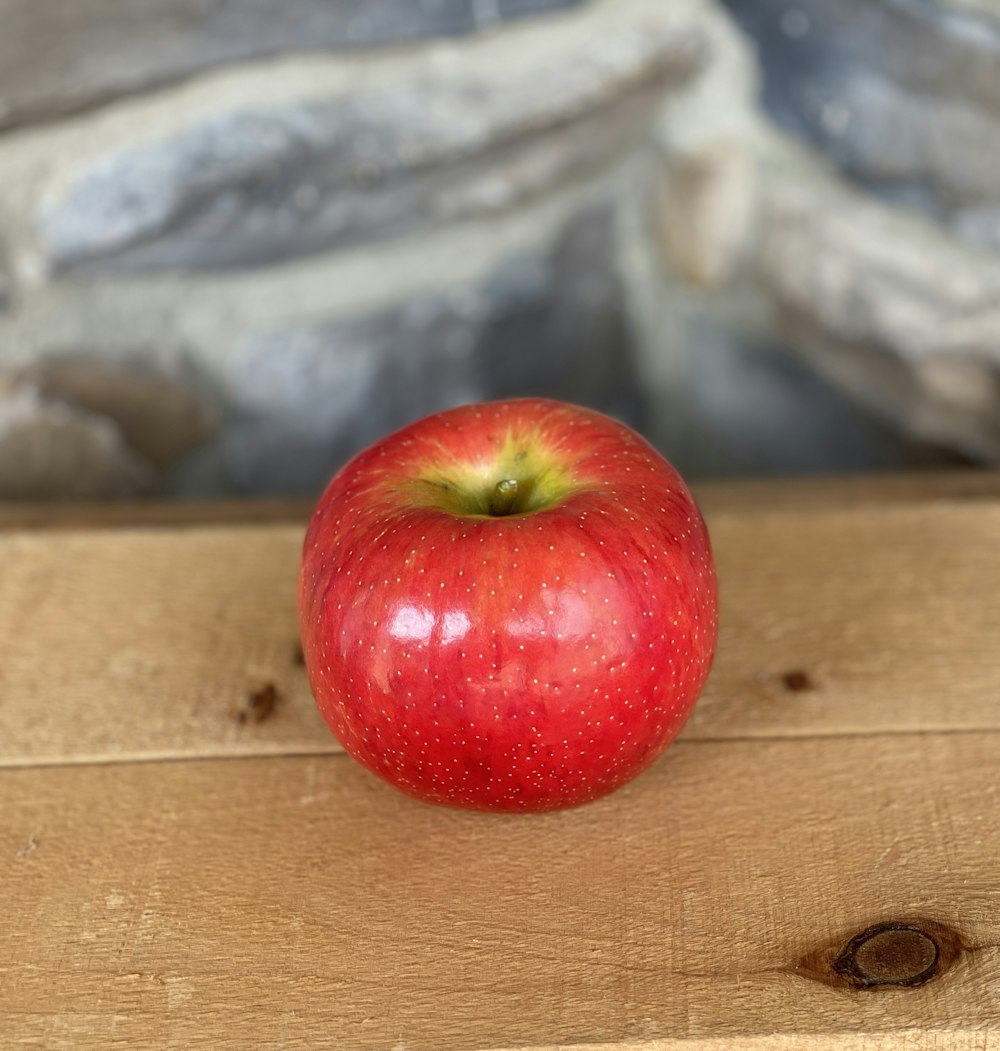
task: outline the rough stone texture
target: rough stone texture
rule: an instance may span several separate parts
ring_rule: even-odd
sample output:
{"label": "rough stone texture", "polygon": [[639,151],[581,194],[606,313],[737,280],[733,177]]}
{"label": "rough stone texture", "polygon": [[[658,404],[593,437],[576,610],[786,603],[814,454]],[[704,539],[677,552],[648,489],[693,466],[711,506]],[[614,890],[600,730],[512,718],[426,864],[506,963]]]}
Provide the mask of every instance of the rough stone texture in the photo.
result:
{"label": "rough stone texture", "polygon": [[[757,152],[759,197],[757,213],[740,255],[741,268],[715,289],[694,289],[672,265],[660,304],[661,347],[676,360],[669,373],[670,389],[682,395],[666,444],[684,431],[698,443],[696,470],[716,470],[733,448],[738,405],[749,406],[740,426],[743,455],[753,459],[753,450],[767,451],[760,462],[821,465],[816,450],[835,456],[842,468],[946,463],[945,449],[974,460],[1000,461],[1000,258],[962,243],[920,215],[876,201],[839,180],[804,149],[761,131]],[[821,393],[814,377],[822,377],[854,401],[855,419]],[[776,436],[782,431],[792,448],[780,453]],[[801,365],[813,372],[813,383],[801,384]],[[866,461],[853,442],[863,432]],[[855,433],[836,439],[838,426]],[[785,405],[776,398],[780,379]],[[797,403],[797,386],[808,412]],[[777,368],[782,355],[789,368]]]}
{"label": "rough stone texture", "polygon": [[175,368],[177,375],[171,376],[140,359],[129,362],[109,362],[93,354],[75,353],[48,357],[24,369],[19,377],[44,397],[110,419],[129,448],[159,471],[168,468],[208,440],[218,428],[217,414],[196,389],[194,376],[184,383],[183,368]]}
{"label": "rough stone texture", "polygon": [[[967,456],[996,458],[1000,397],[995,392],[994,367],[1000,353],[1000,325],[988,308],[1000,262],[964,246],[925,219],[853,193],[805,148],[769,130],[754,106],[755,78],[731,26],[708,23],[705,30],[712,59],[667,110],[659,135],[661,162],[640,187],[634,228],[657,238],[660,256],[633,264],[629,281],[644,331],[642,363],[651,397],[662,409],[652,428],[658,443],[694,474],[900,467],[948,463],[947,446]],[[955,321],[973,314],[981,340],[974,348],[958,336]],[[746,4],[744,8],[776,10],[778,5]]]}
{"label": "rough stone texture", "polygon": [[790,324],[776,307],[778,293],[764,281],[760,259],[762,229],[753,228],[739,251],[740,270],[721,280],[690,270],[691,251],[684,251],[678,265],[672,237],[661,248],[668,268],[665,274],[652,264],[648,275],[633,278],[632,293],[646,300],[644,327],[653,331],[641,360],[644,393],[656,410],[648,415],[647,434],[685,474],[693,478],[741,475],[788,474],[944,467],[964,459],[946,448],[957,444],[948,430],[916,434],[903,414],[897,416],[877,384],[862,399],[825,358],[831,347],[820,347],[818,337]]}
{"label": "rough stone texture", "polygon": [[[445,41],[411,42],[416,35],[466,32],[476,19],[515,17],[519,4],[385,0],[234,0],[230,3],[0,0],[52,44],[33,69],[8,34],[0,42],[0,122],[81,109],[72,119],[0,135],[0,278],[16,293],[0,311],[0,495],[314,493],[348,455],[390,429],[457,401],[537,392],[590,404],[637,424],[691,475],[904,467],[948,461],[934,443],[1000,462],[1000,258],[954,235],[1000,244],[1000,104],[991,8],[986,0],[910,0],[729,1],[763,42],[768,103],[800,140],[776,135],[757,107],[757,73],[748,41],[712,0],[599,0],[521,4],[567,11]],[[188,81],[96,108],[95,102],[195,71]],[[350,40],[323,39],[319,26],[368,19]],[[407,37],[407,47],[332,52]],[[324,40],[331,52],[281,55]],[[816,156],[833,156],[846,179]],[[274,59],[237,65],[264,51]]]}
{"label": "rough stone texture", "polygon": [[43,396],[29,385],[2,381],[0,385],[0,499],[44,499],[134,497],[148,492],[154,481],[154,471],[129,449],[112,422],[106,418]]}
{"label": "rough stone texture", "polygon": [[652,218],[675,272],[694,285],[716,285],[736,270],[756,205],[756,170],[754,160],[760,120],[755,100],[758,88],[757,71],[749,55],[745,40],[714,8],[706,7],[700,24],[706,53],[711,56],[665,109],[658,124],[657,142],[660,164],[653,181],[657,204]]}
{"label": "rough stone texture", "polygon": [[660,237],[673,266],[682,277],[693,285],[716,286],[732,274],[746,241],[746,229],[752,218],[755,194],[755,169],[747,150],[736,143],[720,142],[691,154],[674,158],[662,168],[657,221]]}
{"label": "rough stone texture", "polygon": [[913,434],[961,449],[970,456],[1000,462],[1000,259],[961,244],[926,222],[867,199],[809,169],[808,163],[771,169],[756,246],[761,281],[775,308],[774,323],[789,344],[858,399]]}
{"label": "rough stone texture", "polygon": [[695,308],[678,296],[673,301],[686,343],[692,349],[687,377],[662,399],[663,414],[654,436],[676,465],[690,477],[816,473],[833,470],[844,472],[942,467],[955,463],[957,458],[942,449],[910,436],[878,407],[863,404],[807,358],[790,350],[787,345],[733,326],[719,309]]}
{"label": "rough stone texture", "polygon": [[646,0],[621,0],[530,47],[530,38],[512,54],[502,38],[489,38],[439,63],[395,64],[355,82],[336,76],[325,91],[321,75],[303,96],[273,104],[263,80],[256,104],[241,99],[204,119],[195,117],[133,145],[133,128],[124,142],[69,168],[46,195],[40,222],[49,268],[96,271],[206,268],[256,265],[438,225],[472,215],[496,212],[619,158],[643,134],[668,82],[690,71],[696,57],[696,40],[689,25],[672,12],[660,13]]}
{"label": "rough stone texture", "polygon": [[984,8],[978,12],[948,0],[723,0],[760,48],[768,103],[782,120],[793,122],[803,117],[803,110],[822,102],[825,91],[856,73],[881,73],[901,86],[942,99],[971,103],[989,112],[1000,113],[1000,6],[990,14]]}
{"label": "rough stone texture", "polygon": [[200,0],[53,0],[0,0],[0,129],[80,111],[124,94],[145,90],[226,64],[293,51],[352,50],[440,34],[466,34],[509,19],[575,6],[582,0],[230,0],[222,4]]}
{"label": "rough stone texture", "polygon": [[948,218],[962,236],[985,243],[1000,243],[1000,6],[919,0],[728,0],[728,5],[760,46],[765,78],[765,102],[781,123],[821,147],[843,170],[886,197]]}
{"label": "rough stone texture", "polygon": [[429,412],[471,400],[532,394],[556,396],[598,407],[639,424],[640,405],[623,311],[623,291],[614,264],[615,218],[611,207],[594,205],[568,223],[548,252],[522,254],[503,261],[479,284],[422,295],[380,311],[334,320],[284,325],[249,338],[232,354],[228,381],[233,421],[221,445],[222,473],[238,491],[305,492],[318,490],[346,458],[383,434]]}
{"label": "rough stone texture", "polygon": [[1000,17],[1000,0],[951,0],[951,4],[957,9],[992,17]]}
{"label": "rough stone texture", "polygon": [[[690,476],[898,468],[942,461],[936,450],[927,450],[829,383],[785,345],[769,323],[767,297],[752,273],[762,190],[757,172],[762,130],[756,103],[757,76],[743,39],[730,23],[706,9],[703,30],[711,59],[672,101],[659,126],[657,159],[631,198],[635,244],[628,283],[640,325],[644,389],[659,411],[649,416],[649,435]],[[647,257],[642,250],[653,235],[666,265],[661,266],[652,247]]]}
{"label": "rough stone texture", "polygon": [[[633,357],[634,337],[618,263],[622,250],[618,213],[625,180],[614,175],[508,217],[358,252],[316,257],[296,265],[234,274],[57,284],[32,295],[10,319],[0,321],[0,341],[18,374],[38,375],[31,363],[85,331],[114,375],[132,376],[136,361],[159,362],[155,375],[178,375],[179,361],[193,363],[184,382],[218,410],[219,432],[161,472],[162,492],[181,495],[233,493],[314,493],[346,457],[377,436],[426,412],[462,401],[536,392],[591,404],[639,425],[644,422]],[[80,397],[80,383],[68,384],[63,373],[58,390],[66,397]],[[104,389],[100,409],[118,413]],[[157,411],[152,392],[147,411]]]}

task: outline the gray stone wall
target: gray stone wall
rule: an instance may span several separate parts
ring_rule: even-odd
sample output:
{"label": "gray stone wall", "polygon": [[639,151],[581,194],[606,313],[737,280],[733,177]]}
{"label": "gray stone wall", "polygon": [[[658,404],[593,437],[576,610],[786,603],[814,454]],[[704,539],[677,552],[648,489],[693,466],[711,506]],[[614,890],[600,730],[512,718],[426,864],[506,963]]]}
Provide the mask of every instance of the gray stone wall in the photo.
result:
{"label": "gray stone wall", "polygon": [[756,152],[761,182],[756,228],[750,244],[751,270],[769,306],[768,326],[803,362],[907,433],[952,448],[977,461],[1000,462],[1000,315],[997,296],[1000,262],[1000,8],[993,0],[795,0],[729,0],[728,6],[759,51],[766,114],[789,140],[762,121]]}
{"label": "gray stone wall", "polygon": [[[344,459],[382,433],[434,409],[477,398],[543,394],[591,404],[639,426],[692,475],[906,466],[1000,456],[994,286],[1000,278],[989,235],[992,161],[957,149],[966,114],[936,155],[911,128],[908,155],[921,161],[895,183],[871,175],[888,169],[854,114],[850,149],[821,131],[846,100],[791,85],[795,45],[821,29],[831,55],[852,55],[851,91],[873,78],[992,122],[989,59],[976,77],[964,51],[916,82],[889,46],[851,48],[847,6],[733,1],[731,14],[707,0],[365,0],[236,0],[232,3],[0,0],[0,401],[0,498],[315,492]],[[904,56],[924,4],[871,3]],[[927,30],[969,48],[944,17]],[[992,14],[965,9],[947,15],[991,22]]]}
{"label": "gray stone wall", "polygon": [[663,12],[653,0],[593,2],[296,3],[293,8],[255,0],[219,8],[187,2],[120,6],[97,1],[46,5],[6,3],[6,24],[44,51],[45,61],[30,65],[5,34],[0,96],[8,130],[0,137],[0,243],[4,248],[0,426],[0,496],[313,492],[348,456],[384,432],[435,409],[473,399],[530,393],[574,398],[642,424],[636,341],[621,267],[623,206],[631,168],[645,149],[663,101],[690,79],[704,59],[695,6]]}
{"label": "gray stone wall", "polygon": [[277,55],[363,50],[426,37],[469,34],[515,19],[579,4],[582,0],[279,0],[230,0],[222,4],[200,0],[72,0],[2,0],[0,13],[5,32],[0,37],[0,128],[18,127],[90,109],[122,96],[145,91],[219,68]]}
{"label": "gray stone wall", "polygon": [[784,125],[817,146],[849,176],[887,200],[897,201],[943,220],[961,236],[996,246],[1000,212],[1000,5],[906,0],[873,3],[867,0],[768,1],[730,5],[760,46],[765,77],[765,99],[772,113]]}

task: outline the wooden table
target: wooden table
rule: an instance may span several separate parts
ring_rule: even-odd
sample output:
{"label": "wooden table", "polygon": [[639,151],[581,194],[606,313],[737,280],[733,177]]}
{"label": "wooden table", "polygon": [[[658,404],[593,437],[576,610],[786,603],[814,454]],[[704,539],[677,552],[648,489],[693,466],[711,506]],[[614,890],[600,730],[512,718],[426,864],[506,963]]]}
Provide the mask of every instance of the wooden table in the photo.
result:
{"label": "wooden table", "polygon": [[500,817],[427,808],[387,788],[343,756],[314,711],[297,649],[293,590],[305,509],[289,506],[2,512],[0,530],[0,1048],[309,1048],[435,1051],[573,1047],[637,1051],[824,1048],[866,1051],[1000,1048],[1000,475],[960,474],[948,477],[708,487],[699,492],[715,541],[724,597],[720,652],[708,689],[680,741],[643,777],[605,801],[558,815]]}

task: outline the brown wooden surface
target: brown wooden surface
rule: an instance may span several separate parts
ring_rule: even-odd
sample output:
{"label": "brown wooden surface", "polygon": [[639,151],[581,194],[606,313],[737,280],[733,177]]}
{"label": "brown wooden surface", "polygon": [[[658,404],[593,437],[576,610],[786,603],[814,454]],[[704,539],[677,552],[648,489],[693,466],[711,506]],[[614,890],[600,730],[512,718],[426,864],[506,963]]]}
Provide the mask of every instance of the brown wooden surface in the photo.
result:
{"label": "brown wooden surface", "polygon": [[[151,518],[140,528],[91,520],[49,531],[9,517],[0,551],[0,1047],[318,1047],[426,1051],[571,1048],[612,1051],[760,1051],[789,1048],[901,1051],[1000,1049],[1000,483],[985,474],[960,487],[955,479],[888,482],[885,498],[852,482],[712,487],[700,493],[715,541],[724,595],[721,651],[706,694],[679,742],[646,775],[611,798],[576,811],[538,817],[494,817],[432,809],[399,796],[341,755],[314,713],[295,653],[294,578],[303,521],[212,513],[206,525]],[[940,945],[940,973],[924,985],[859,989],[832,965],[854,934],[887,920],[918,926]],[[246,706],[273,685],[275,711],[257,723]]]}
{"label": "brown wooden surface", "polygon": [[[11,522],[0,536],[0,766],[135,759],[328,752],[340,749],[316,714],[303,669],[296,662],[295,576],[307,507],[282,505],[293,521],[226,520],[219,507],[185,509],[188,517],[208,523],[182,525],[181,510],[143,509],[146,525],[130,529],[120,522],[125,509],[105,512],[115,528],[62,526],[57,535]],[[993,598],[1000,581],[1000,485],[985,473],[959,489],[953,479],[934,484],[935,500],[888,484],[885,500],[856,483],[828,486],[785,485],[710,487],[702,494],[719,564],[723,610],[720,649],[711,680],[685,733],[691,739],[1000,728],[1000,704],[983,704],[1000,660],[1000,603]],[[260,723],[244,715],[252,695],[271,686],[275,692],[274,712]]]}

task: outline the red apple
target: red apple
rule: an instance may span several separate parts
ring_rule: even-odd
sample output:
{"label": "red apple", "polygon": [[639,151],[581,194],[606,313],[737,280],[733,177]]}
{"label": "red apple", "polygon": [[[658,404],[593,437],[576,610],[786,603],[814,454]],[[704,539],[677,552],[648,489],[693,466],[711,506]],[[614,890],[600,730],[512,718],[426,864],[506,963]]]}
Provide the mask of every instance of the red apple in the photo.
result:
{"label": "red apple", "polygon": [[709,671],[717,636],[717,591],[709,539],[700,513],[678,473],[636,433],[599,413],[548,400],[525,399],[461,407],[428,417],[385,438],[352,460],[335,477],[317,506],[306,536],[299,590],[301,630],[307,669],[320,711],[349,754],[395,786],[423,800],[480,810],[535,811],[571,806],[595,799],[630,780],[662,752],[684,724]]}

